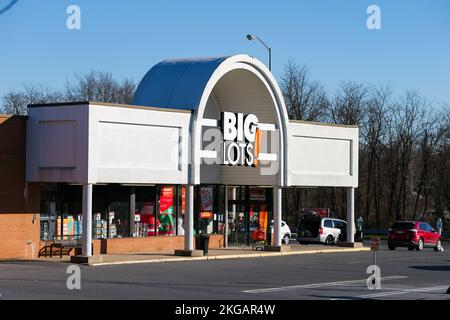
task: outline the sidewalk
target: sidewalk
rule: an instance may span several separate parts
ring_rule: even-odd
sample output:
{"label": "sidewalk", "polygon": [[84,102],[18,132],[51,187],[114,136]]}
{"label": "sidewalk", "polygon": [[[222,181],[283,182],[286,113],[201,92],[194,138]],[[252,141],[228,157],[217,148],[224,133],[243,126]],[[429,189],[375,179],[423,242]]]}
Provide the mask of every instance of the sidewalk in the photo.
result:
{"label": "sidewalk", "polygon": [[[369,247],[359,248],[331,247],[322,245],[291,245],[289,251],[278,252],[260,251],[255,251],[250,247],[234,247],[209,250],[208,256],[194,257],[187,257],[175,256],[173,251],[164,251],[134,254],[111,254],[103,255],[103,262],[88,264],[92,266],[122,265],[125,264],[150,263],[189,261],[209,260],[228,259],[258,258],[290,255],[313,254],[344,252],[353,252],[370,251]],[[51,261],[70,262],[69,256],[61,259],[59,258],[48,259],[50,258],[40,258],[39,260]]]}

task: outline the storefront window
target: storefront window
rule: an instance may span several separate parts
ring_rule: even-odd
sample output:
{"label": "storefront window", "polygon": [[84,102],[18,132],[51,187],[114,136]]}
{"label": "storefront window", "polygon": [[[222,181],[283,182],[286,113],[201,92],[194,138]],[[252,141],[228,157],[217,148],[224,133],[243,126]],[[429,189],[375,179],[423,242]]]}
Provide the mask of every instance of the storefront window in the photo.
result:
{"label": "storefront window", "polygon": [[[123,186],[116,184],[108,185],[94,185],[93,189],[92,210],[92,231],[93,239],[100,239],[130,237],[163,236],[184,235],[184,219],[186,208],[186,188],[179,186]],[[42,240],[65,239],[80,239],[82,234],[82,185],[54,184],[43,184],[41,188],[41,236]]]}
{"label": "storefront window", "polygon": [[56,220],[57,214],[56,210],[57,198],[57,184],[42,184],[40,188],[41,189],[40,206],[40,236],[42,240],[52,240],[56,234]]}
{"label": "storefront window", "polygon": [[130,188],[128,187],[116,185],[110,185],[110,201],[109,219],[110,223],[109,228],[109,238],[115,238],[130,237]]}
{"label": "storefront window", "polygon": [[[81,237],[82,229],[82,185],[70,185],[62,184],[58,186],[58,194],[60,195],[62,212],[57,218],[56,225],[56,237],[60,239],[78,239]],[[57,203],[57,213],[59,206]]]}
{"label": "storefront window", "polygon": [[224,213],[225,213],[224,202],[224,187],[214,185],[208,186],[204,186],[198,187],[196,194],[197,198],[196,202],[197,206],[196,212],[198,212],[194,224],[195,233],[214,234],[223,234],[223,222],[225,218]]}
{"label": "storefront window", "polygon": [[109,186],[105,185],[94,185],[93,188],[93,206],[92,211],[93,215],[92,232],[93,239],[104,239],[108,238],[108,233],[109,227],[112,223],[112,221],[108,221],[109,217]]}
{"label": "storefront window", "polygon": [[155,213],[156,193],[156,187],[136,187],[135,190],[136,199],[134,219],[134,228],[133,237],[155,236],[158,231],[156,227]]}

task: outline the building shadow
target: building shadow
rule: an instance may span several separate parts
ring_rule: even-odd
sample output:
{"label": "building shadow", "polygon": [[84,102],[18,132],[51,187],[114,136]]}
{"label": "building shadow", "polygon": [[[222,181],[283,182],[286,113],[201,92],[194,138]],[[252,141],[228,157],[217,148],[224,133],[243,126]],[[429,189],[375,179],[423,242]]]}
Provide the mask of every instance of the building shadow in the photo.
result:
{"label": "building shadow", "polygon": [[436,266],[409,266],[409,268],[420,270],[431,271],[450,271],[450,265],[438,265]]}

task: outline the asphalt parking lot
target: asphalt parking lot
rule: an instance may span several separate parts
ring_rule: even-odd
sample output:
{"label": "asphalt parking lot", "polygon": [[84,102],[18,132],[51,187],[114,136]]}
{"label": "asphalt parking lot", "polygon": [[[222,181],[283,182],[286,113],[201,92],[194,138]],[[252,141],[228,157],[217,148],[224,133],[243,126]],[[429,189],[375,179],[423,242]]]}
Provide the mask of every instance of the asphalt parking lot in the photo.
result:
{"label": "asphalt parking lot", "polygon": [[384,243],[377,255],[377,264],[381,270],[381,290],[368,290],[366,282],[367,277],[366,268],[374,262],[372,252],[336,253],[284,256],[236,260],[224,260],[181,262],[89,267],[81,265],[81,290],[69,290],[66,283],[68,275],[66,271],[69,263],[30,261],[0,262],[0,299],[232,299],[270,300],[283,299],[408,299],[449,299],[450,295],[444,293],[450,285],[450,249],[443,252],[434,252],[431,248],[420,252],[400,248],[395,251],[388,251]]}

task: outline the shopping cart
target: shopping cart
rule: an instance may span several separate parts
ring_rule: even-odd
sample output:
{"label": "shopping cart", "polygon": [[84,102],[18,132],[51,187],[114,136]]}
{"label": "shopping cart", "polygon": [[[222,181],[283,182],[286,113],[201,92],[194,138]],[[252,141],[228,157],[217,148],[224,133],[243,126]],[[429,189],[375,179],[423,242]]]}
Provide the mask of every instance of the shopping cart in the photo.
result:
{"label": "shopping cart", "polygon": [[266,235],[265,231],[262,229],[257,229],[253,231],[252,235],[253,241],[252,246],[252,250],[256,250],[261,249],[259,250],[264,250]]}

